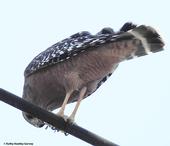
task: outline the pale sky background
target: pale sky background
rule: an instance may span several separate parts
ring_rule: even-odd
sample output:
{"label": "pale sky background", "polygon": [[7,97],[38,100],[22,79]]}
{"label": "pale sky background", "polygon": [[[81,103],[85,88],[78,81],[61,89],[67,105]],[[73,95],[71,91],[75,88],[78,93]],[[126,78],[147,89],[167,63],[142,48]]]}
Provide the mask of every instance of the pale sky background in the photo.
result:
{"label": "pale sky background", "polygon": [[[100,89],[91,96],[83,101],[77,115],[76,120],[77,124],[92,131],[97,134],[122,146],[170,146],[170,53],[170,3],[166,0],[145,0],[141,1],[131,0],[128,1],[122,0],[115,1],[111,0],[60,0],[0,0],[0,87],[20,96],[22,95],[23,81],[23,73],[25,68],[32,59],[39,53],[55,43],[77,32],[85,30],[89,31],[94,34],[103,28],[108,26],[118,30],[126,21],[131,21],[137,24],[144,24],[152,26],[159,31],[166,44],[165,51],[121,63],[111,78],[104,84],[100,88]],[[44,128],[38,129],[29,124],[24,120],[20,111],[4,103],[0,102],[0,146],[4,146],[3,142],[27,142],[34,143],[34,146],[45,146],[49,145],[56,146],[87,146],[90,145],[70,135],[66,137],[63,133],[54,133],[51,129],[45,130]],[[71,113],[74,104],[67,107],[67,114]]]}

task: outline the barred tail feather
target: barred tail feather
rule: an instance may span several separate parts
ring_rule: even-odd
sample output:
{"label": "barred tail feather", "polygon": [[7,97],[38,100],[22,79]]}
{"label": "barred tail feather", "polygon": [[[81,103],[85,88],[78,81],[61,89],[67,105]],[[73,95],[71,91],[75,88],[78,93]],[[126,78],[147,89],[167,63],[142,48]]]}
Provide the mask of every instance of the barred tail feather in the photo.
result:
{"label": "barred tail feather", "polygon": [[137,48],[139,49],[132,55],[139,57],[145,55],[146,55],[150,52],[154,53],[157,52],[162,51],[163,49],[164,43],[160,36],[156,31],[155,29],[149,26],[142,25],[140,26],[135,28],[128,31],[127,32],[134,36],[137,39],[141,41],[141,46]]}

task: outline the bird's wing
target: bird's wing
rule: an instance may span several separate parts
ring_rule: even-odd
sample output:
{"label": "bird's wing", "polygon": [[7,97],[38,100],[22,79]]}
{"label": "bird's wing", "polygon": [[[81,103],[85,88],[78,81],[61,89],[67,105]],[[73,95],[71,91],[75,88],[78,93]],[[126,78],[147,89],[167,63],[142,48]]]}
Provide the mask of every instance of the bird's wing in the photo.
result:
{"label": "bird's wing", "polygon": [[92,35],[88,32],[86,31],[82,31],[84,32],[77,33],[53,45],[35,57],[27,67],[24,74],[26,76],[28,76],[35,72],[48,66],[53,65],[68,59],[73,56],[75,56],[79,54],[81,52],[86,51],[90,49],[95,48],[99,46],[109,42],[113,42],[118,40],[120,34],[102,34]]}

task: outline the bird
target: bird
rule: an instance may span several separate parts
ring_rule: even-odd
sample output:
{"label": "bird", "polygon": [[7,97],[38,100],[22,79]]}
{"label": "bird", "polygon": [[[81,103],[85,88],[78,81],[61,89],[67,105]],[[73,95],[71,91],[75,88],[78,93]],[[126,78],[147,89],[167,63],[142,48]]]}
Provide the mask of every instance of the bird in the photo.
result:
{"label": "bird", "polygon": [[[111,27],[106,27],[94,35],[87,31],[78,32],[63,40],[58,42],[39,54],[29,63],[24,72],[24,82],[22,98],[27,101],[46,110],[51,112],[55,110],[55,109],[59,109],[57,115],[65,119],[74,121],[76,114],[82,100],[94,93],[113,73],[121,62],[132,59],[138,57],[144,56],[151,53],[155,53],[163,50],[164,45],[165,45],[161,37],[158,33],[153,27],[144,25],[137,25],[130,22],[126,22],[118,31],[114,31]],[[34,126],[39,128],[44,126],[46,123],[28,113],[23,112],[23,116],[25,120]],[[64,113],[66,105],[73,102],[77,102],[70,116],[66,116]]]}

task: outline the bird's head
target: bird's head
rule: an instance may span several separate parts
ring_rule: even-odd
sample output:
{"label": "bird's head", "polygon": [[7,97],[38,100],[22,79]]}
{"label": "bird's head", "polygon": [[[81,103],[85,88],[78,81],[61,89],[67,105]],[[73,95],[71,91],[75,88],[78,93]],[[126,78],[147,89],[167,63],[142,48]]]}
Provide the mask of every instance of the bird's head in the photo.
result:
{"label": "bird's head", "polygon": [[44,126],[46,124],[44,122],[35,117],[34,117],[30,114],[23,112],[23,116],[25,120],[34,126],[38,128],[40,128]]}

